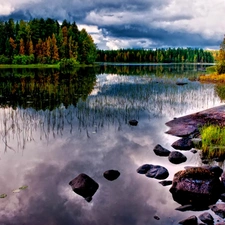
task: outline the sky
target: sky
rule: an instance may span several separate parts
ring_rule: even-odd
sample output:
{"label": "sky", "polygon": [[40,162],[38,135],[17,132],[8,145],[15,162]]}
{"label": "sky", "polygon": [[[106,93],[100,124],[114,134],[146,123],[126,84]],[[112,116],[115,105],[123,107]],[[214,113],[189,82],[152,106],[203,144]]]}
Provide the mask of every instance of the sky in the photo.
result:
{"label": "sky", "polygon": [[208,49],[218,49],[225,33],[225,0],[130,0],[37,0],[0,0],[0,20],[4,20],[9,18],[28,20],[34,18],[52,18],[62,22],[65,19],[72,22],[75,21],[80,29],[85,28],[92,36],[99,49],[139,48],[143,48],[147,49],[152,48],[185,47],[194,47]]}

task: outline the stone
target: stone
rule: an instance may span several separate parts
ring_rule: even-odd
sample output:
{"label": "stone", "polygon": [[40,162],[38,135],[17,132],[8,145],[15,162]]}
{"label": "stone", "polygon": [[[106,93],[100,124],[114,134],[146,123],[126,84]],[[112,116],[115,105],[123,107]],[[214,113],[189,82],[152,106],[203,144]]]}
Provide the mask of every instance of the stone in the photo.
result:
{"label": "stone", "polygon": [[106,171],[105,171],[103,175],[107,180],[111,181],[115,180],[120,176],[120,172],[116,170],[108,170]]}
{"label": "stone", "polygon": [[190,138],[182,138],[178,140],[173,143],[172,146],[174,149],[183,150],[191,150],[194,146],[192,142],[192,139]]}
{"label": "stone", "polygon": [[170,180],[163,180],[165,181],[160,181],[159,183],[164,186],[167,186],[172,184],[172,181]]}
{"label": "stone", "polygon": [[169,156],[168,158],[171,163],[175,164],[179,164],[185,162],[187,159],[187,157],[181,153],[177,151],[172,151]]}
{"label": "stone", "polygon": [[182,170],[178,172],[174,175],[172,186],[170,190],[175,201],[182,205],[186,205],[190,204],[197,208],[202,209],[206,209],[209,205],[214,204],[219,198],[221,193],[222,187],[219,177],[215,176],[215,174],[208,169],[200,167],[194,167],[192,168],[187,168],[186,170]]}
{"label": "stone", "polygon": [[216,204],[210,207],[211,210],[217,215],[222,218],[225,218],[225,204],[223,203],[219,203],[217,204]]}
{"label": "stone", "polygon": [[169,156],[170,152],[170,151],[165,148],[164,148],[160,145],[159,144],[155,146],[153,150],[156,155],[159,156]]}
{"label": "stone", "polygon": [[90,202],[92,199],[92,197],[95,193],[99,187],[98,183],[92,179],[92,178],[87,175],[83,173],[81,173],[75,178],[69,182],[69,184],[72,188],[73,191],[79,195],[86,199],[86,201]]}
{"label": "stone", "polygon": [[153,165],[149,164],[145,164],[141,166],[137,169],[137,173],[142,174],[146,174],[150,169],[150,167],[151,169]]}
{"label": "stone", "polygon": [[192,215],[194,216],[188,217],[188,218],[183,220],[179,222],[179,224],[186,225],[198,225],[198,221],[196,216]]}
{"label": "stone", "polygon": [[157,165],[152,165],[152,166],[147,172],[145,175],[148,177],[158,179],[165,179],[169,176],[169,172],[168,171],[165,167]]}
{"label": "stone", "polygon": [[210,213],[206,212],[204,213],[200,215],[199,214],[199,219],[206,224],[211,225],[215,224],[214,223],[214,219]]}
{"label": "stone", "polygon": [[137,126],[138,122],[137,120],[129,120],[129,124],[132,126]]}

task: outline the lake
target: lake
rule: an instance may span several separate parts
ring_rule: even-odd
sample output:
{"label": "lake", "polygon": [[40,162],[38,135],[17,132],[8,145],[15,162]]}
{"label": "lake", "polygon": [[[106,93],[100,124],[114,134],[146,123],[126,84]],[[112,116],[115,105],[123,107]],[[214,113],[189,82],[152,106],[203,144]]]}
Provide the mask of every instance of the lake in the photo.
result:
{"label": "lake", "polygon": [[[164,124],[174,118],[223,104],[216,91],[214,84],[202,84],[197,81],[189,81],[188,77],[194,79],[196,75],[203,72],[208,65],[185,64],[181,65],[152,65],[104,65],[94,68],[83,68],[70,72],[66,71],[48,70],[0,70],[0,181],[1,185],[0,194],[6,194],[6,198],[0,198],[0,223],[6,225],[119,225],[138,225],[149,224],[154,225],[175,224],[191,215],[198,215],[203,212],[181,212],[174,209],[181,206],[174,201],[169,190],[170,186],[162,186],[158,180],[136,173],[137,168],[144,164],[162,165],[168,169],[169,173],[167,180],[172,180],[174,174],[188,165],[193,166],[202,166],[200,156],[189,151],[181,152],[189,159],[184,163],[176,165],[169,162],[167,157],[159,157],[154,154],[153,149],[158,143],[172,152],[171,144],[178,139],[165,133],[169,128]],[[99,188],[89,203],[83,198],[72,191],[69,182],[81,173],[86,173],[99,184]],[[103,177],[103,173],[111,168],[120,171],[120,177],[113,181],[108,181]],[[128,124],[131,119],[138,119],[138,126],[132,126]],[[187,85],[177,86],[176,81],[186,81]],[[156,221],[155,216],[161,218]]]}

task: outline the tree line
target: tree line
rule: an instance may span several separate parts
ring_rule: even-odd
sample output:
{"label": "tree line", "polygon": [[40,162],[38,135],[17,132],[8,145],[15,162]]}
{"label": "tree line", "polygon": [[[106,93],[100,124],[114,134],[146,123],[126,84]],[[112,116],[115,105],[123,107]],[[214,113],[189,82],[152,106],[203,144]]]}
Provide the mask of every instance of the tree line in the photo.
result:
{"label": "tree line", "polygon": [[85,29],[79,30],[75,22],[69,22],[65,20],[61,24],[56,20],[50,18],[44,19],[43,18],[37,19],[36,18],[29,21],[20,20],[15,22],[12,18],[7,21],[0,21],[0,64],[28,64],[35,63],[52,64],[60,61],[66,64],[81,63],[90,64],[96,61],[96,46],[91,36],[87,33]]}
{"label": "tree line", "polygon": [[171,48],[165,49],[161,48],[163,49],[148,50],[144,49],[131,49],[109,50],[98,50],[97,53],[97,61],[102,62],[122,62],[127,63],[125,62],[150,63],[148,62],[155,63],[210,63],[214,62],[214,58],[211,52],[196,48]]}

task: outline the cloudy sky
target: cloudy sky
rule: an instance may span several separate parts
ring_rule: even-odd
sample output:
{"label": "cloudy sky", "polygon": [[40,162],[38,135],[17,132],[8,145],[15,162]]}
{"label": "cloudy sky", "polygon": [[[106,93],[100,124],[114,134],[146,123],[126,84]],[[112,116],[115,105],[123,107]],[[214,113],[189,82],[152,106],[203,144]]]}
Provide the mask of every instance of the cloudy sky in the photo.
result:
{"label": "cloudy sky", "polygon": [[6,19],[10,18],[19,19],[30,19],[35,17],[52,18],[61,21],[65,19],[76,22],[80,29],[84,27],[92,35],[99,49],[137,48],[176,47],[198,47],[214,49],[219,47],[225,33],[225,0],[129,0],[36,0],[0,0],[0,19]]}

